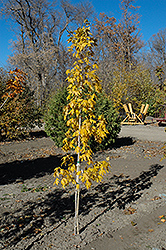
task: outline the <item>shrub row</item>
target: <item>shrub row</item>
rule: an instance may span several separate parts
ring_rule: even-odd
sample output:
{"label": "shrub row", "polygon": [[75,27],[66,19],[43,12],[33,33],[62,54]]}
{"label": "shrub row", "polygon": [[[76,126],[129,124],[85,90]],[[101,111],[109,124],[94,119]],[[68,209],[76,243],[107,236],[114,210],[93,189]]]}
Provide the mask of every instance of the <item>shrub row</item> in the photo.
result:
{"label": "shrub row", "polygon": [[[0,110],[0,141],[5,140],[11,140],[21,138],[27,135],[32,128],[36,125],[40,126],[41,122],[40,122],[42,115],[38,108],[36,106],[34,101],[33,94],[27,86],[24,91],[13,98],[9,98],[5,105]],[[67,103],[67,88],[57,91],[55,95],[50,99],[47,105],[46,111],[44,115],[45,126],[45,130],[48,136],[54,141],[56,146],[61,147],[63,146],[63,139],[65,138],[65,134],[67,130],[66,121],[64,121],[64,117],[63,110]],[[107,124],[106,126],[109,133],[105,139],[99,144],[92,138],[90,139],[89,144],[91,148],[95,151],[101,149],[105,149],[111,145],[115,140],[120,130],[120,121],[117,113],[113,107],[112,102],[103,94],[99,94],[98,97],[95,108],[94,113],[96,117],[103,114],[106,120]],[[0,104],[3,103],[3,95],[5,90],[4,86],[0,83]]]}

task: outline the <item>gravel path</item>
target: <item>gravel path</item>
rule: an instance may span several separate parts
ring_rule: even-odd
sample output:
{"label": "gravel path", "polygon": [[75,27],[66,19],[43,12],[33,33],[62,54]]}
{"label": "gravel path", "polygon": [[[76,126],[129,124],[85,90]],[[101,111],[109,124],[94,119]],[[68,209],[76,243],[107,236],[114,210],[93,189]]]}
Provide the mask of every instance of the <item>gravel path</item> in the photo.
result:
{"label": "gravel path", "polygon": [[128,136],[136,138],[140,140],[156,141],[165,142],[166,142],[166,136],[165,129],[164,127],[160,127],[149,125],[139,125],[135,126],[129,125],[131,126],[122,126],[122,127],[121,131],[119,135],[120,137],[124,137]]}
{"label": "gravel path", "polygon": [[[73,236],[74,200],[74,194],[71,186],[64,190],[60,187],[53,187],[53,178],[52,174],[55,167],[59,165],[63,152],[55,147],[53,143],[50,139],[45,137],[27,141],[15,143],[0,143],[0,197],[1,201],[0,208],[0,232],[1,236],[0,241],[0,249],[37,249],[41,250],[46,249],[86,249],[104,250],[137,249],[166,249],[166,222],[162,222],[159,216],[166,215],[166,190],[165,186],[166,182],[166,160],[160,161],[164,152],[164,141],[145,140],[133,139],[130,136],[137,138],[136,133],[132,135],[126,132],[128,128],[124,126],[114,148],[95,154],[94,158],[98,160],[102,160],[109,156],[112,168],[110,172],[101,183],[93,185],[92,189],[88,191],[82,188],[81,196],[79,222],[80,222],[80,236]],[[156,134],[156,128],[147,130],[152,134]],[[132,131],[139,129],[138,127],[132,126]],[[166,134],[160,129],[162,137]]]}

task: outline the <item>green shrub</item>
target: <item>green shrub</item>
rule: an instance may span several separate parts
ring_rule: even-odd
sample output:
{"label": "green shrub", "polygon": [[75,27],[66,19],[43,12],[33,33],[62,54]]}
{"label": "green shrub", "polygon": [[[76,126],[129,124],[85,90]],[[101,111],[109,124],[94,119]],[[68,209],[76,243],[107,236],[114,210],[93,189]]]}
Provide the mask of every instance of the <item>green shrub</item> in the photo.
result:
{"label": "green shrub", "polygon": [[102,114],[103,114],[107,124],[106,127],[109,133],[103,140],[101,144],[98,144],[92,137],[91,139],[89,143],[90,143],[90,147],[91,147],[93,151],[99,150],[103,150],[109,147],[114,143],[117,136],[121,129],[121,124],[120,126],[121,120],[120,122],[119,116],[113,105],[112,101],[109,99],[108,98],[105,94],[101,93],[102,94],[98,94],[98,98],[96,103],[96,107],[94,111],[95,116],[97,117]]}
{"label": "green shrub", "polygon": [[[33,93],[30,91],[28,87],[25,87],[25,90],[20,94],[19,94],[13,98],[9,98],[8,100],[5,104],[0,110],[0,140],[11,140],[20,138],[26,135],[28,135],[29,131],[36,125],[40,126],[40,119],[41,115],[38,109],[36,108],[33,97]],[[3,92],[4,91],[0,91],[0,104],[4,102],[4,98],[2,98]],[[3,88],[1,85],[0,89],[2,90]]]}
{"label": "green shrub", "polygon": [[[48,136],[55,142],[56,146],[60,147],[63,146],[63,139],[65,138],[65,134],[67,130],[66,122],[64,120],[63,110],[65,105],[67,105],[67,90],[66,88],[64,89],[59,91],[51,98],[49,102],[47,111],[44,118],[45,122],[45,130]],[[94,111],[94,112],[96,116],[97,117],[102,114],[103,114],[105,118],[107,123],[106,127],[109,133],[105,139],[103,140],[101,144],[96,143],[93,137],[90,139],[89,144],[93,151],[95,151],[99,149],[105,149],[115,142],[115,139],[120,131],[121,127],[120,126],[120,121],[117,113],[114,108],[112,103],[104,94],[100,94],[96,103],[96,107]]]}
{"label": "green shrub", "polygon": [[47,108],[44,116],[45,126],[45,131],[50,138],[54,141],[57,147],[62,147],[63,145],[63,140],[65,137],[65,133],[67,132],[67,128],[66,123],[64,120],[63,109],[65,108],[63,107],[67,105],[67,99],[66,101],[67,95],[67,90],[65,87],[64,89],[57,91],[57,92],[50,100],[48,104],[48,108]]}

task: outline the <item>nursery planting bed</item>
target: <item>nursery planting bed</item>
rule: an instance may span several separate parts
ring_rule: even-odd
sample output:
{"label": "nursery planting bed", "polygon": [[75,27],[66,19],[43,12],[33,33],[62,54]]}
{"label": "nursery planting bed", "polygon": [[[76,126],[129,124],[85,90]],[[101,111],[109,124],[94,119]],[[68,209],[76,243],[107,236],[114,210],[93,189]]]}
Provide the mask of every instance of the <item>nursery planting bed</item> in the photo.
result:
{"label": "nursery planting bed", "polygon": [[[160,161],[163,156],[164,150],[164,140],[159,138],[166,138],[166,134],[163,129],[141,127],[140,130],[148,130],[151,135],[150,140],[148,132],[144,132],[144,137],[140,139],[139,134],[129,133],[135,129],[125,126],[115,144],[113,148],[98,152],[93,156],[97,160],[103,160],[109,157],[111,166],[111,170],[101,183],[94,183],[91,189],[87,191],[83,186],[80,197],[80,209],[79,214],[80,236],[73,236],[74,200],[74,191],[71,185],[64,190],[61,186],[55,187],[53,185],[54,179],[52,175],[55,167],[59,166],[63,155],[62,150],[55,147],[53,142],[48,137],[34,138],[28,140],[16,142],[6,142],[0,144],[0,237],[0,249],[60,249],[86,249],[106,250],[135,249],[166,249],[166,223],[165,219],[166,211],[166,159]],[[153,139],[153,135],[157,133],[158,130],[158,140]]]}

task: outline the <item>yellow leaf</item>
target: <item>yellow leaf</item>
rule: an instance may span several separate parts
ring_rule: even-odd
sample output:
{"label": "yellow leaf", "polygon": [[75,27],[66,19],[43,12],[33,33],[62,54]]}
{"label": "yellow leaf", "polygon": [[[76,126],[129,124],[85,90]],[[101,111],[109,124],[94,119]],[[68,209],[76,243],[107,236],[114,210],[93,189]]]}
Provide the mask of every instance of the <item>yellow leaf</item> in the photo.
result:
{"label": "yellow leaf", "polygon": [[58,185],[59,183],[59,179],[58,178],[54,181],[53,185],[56,185],[54,184]]}
{"label": "yellow leaf", "polygon": [[80,175],[81,173],[81,171],[79,171],[78,170],[77,175]]}

